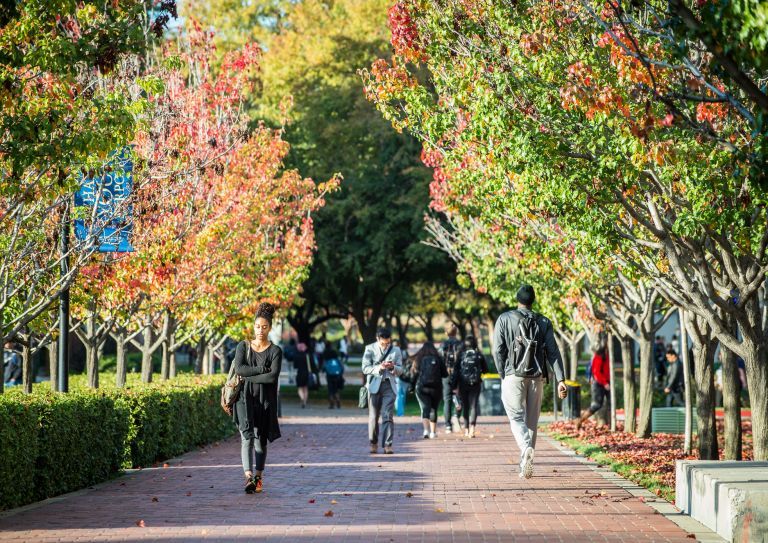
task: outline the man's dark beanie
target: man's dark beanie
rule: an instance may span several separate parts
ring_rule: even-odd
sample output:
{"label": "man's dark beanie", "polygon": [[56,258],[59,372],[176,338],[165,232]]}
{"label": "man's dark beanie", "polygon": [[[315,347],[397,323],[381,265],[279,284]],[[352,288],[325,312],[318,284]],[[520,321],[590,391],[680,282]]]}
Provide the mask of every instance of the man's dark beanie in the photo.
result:
{"label": "man's dark beanie", "polygon": [[522,285],[516,294],[516,298],[518,302],[526,306],[532,306],[535,300],[535,295],[534,288],[529,285]]}

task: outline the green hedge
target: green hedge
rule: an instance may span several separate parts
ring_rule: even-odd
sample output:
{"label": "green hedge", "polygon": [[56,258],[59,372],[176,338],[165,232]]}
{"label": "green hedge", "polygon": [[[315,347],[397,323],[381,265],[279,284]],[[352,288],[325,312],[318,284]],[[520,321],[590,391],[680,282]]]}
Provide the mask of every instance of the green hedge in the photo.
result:
{"label": "green hedge", "polygon": [[235,429],[231,419],[224,414],[219,405],[219,395],[224,377],[183,376],[172,381],[146,385],[134,383],[124,389],[106,388],[94,391],[82,387],[75,381],[69,394],[58,394],[38,388],[32,395],[24,395],[15,389],[0,397],[0,511],[86,487],[109,478],[125,468],[147,466],[232,434]]}

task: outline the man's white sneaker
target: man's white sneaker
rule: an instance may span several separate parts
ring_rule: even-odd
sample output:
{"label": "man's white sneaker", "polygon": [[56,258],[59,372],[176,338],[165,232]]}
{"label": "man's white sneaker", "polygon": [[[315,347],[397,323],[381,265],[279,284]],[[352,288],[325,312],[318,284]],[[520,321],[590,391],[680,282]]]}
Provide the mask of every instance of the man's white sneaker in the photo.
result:
{"label": "man's white sneaker", "polygon": [[533,469],[534,449],[531,447],[527,447],[522,456],[521,463],[521,474],[524,478],[529,479],[533,476]]}
{"label": "man's white sneaker", "polygon": [[435,439],[437,437],[436,434],[437,433],[432,432],[430,433],[429,434],[429,439]]}

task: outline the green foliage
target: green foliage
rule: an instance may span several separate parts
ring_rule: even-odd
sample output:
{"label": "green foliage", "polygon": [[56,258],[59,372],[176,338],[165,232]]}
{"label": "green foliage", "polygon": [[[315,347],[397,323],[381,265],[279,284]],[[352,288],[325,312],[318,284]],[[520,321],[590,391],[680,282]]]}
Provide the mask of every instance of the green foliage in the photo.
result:
{"label": "green foliage", "polygon": [[[0,487],[4,488],[0,500],[0,509],[10,508],[82,488],[107,479],[125,468],[146,466],[232,434],[234,428],[231,419],[222,412],[219,403],[219,394],[224,376],[180,376],[172,382],[162,382],[146,385],[131,379],[125,389],[106,388],[96,391],[86,388],[84,379],[79,387],[77,378],[72,383],[72,392],[66,395],[53,393],[43,388],[37,388],[31,396],[13,390],[0,397],[0,457],[4,459],[0,471]],[[107,385],[111,380],[104,374],[101,381]]]}

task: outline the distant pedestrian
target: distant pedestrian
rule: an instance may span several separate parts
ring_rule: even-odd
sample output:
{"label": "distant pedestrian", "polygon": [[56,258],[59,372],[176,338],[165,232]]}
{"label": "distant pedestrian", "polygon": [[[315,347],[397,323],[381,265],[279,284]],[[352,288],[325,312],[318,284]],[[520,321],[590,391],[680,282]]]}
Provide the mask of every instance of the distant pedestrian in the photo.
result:
{"label": "distant pedestrian", "polygon": [[349,343],[347,337],[343,336],[339,341],[339,349],[338,349],[340,361],[344,364],[348,363],[349,347]]}
{"label": "distant pedestrian", "polygon": [[469,334],[464,340],[462,349],[458,355],[458,360],[451,378],[451,387],[459,397],[462,408],[461,413],[464,423],[465,437],[475,438],[479,400],[482,388],[482,374],[488,372],[487,360],[479,350],[476,338]]}
{"label": "distant pedestrian", "polygon": [[442,380],[448,376],[446,364],[436,347],[431,342],[426,342],[414,357],[414,362],[411,375],[411,380],[415,387],[415,392],[421,408],[421,414],[423,425],[423,437],[432,439],[436,438],[436,430],[439,406],[442,398]]}
{"label": "distant pedestrian", "polygon": [[450,384],[450,377],[454,370],[457,360],[458,354],[462,347],[462,342],[457,338],[458,332],[458,327],[453,323],[449,323],[446,330],[447,338],[441,345],[440,354],[445,362],[448,373],[448,377],[444,378],[442,384],[443,406],[443,411],[445,427],[445,432],[448,433],[458,429],[453,427],[453,419],[458,416],[453,399],[453,390]]}
{"label": "distant pedestrian", "polygon": [[268,339],[275,310],[274,306],[268,303],[263,303],[258,306],[254,323],[254,340],[244,341],[238,345],[233,363],[235,367],[235,373],[244,379],[243,387],[235,404],[233,418],[241,434],[241,457],[245,478],[245,493],[260,493],[263,489],[263,472],[265,468],[268,442],[272,442],[281,436],[278,421],[277,406],[278,384],[283,356],[282,350]]}
{"label": "distant pedestrian", "polygon": [[665,357],[666,355],[665,338],[661,336],[656,336],[654,345],[653,346],[654,366],[657,385],[660,389],[662,387],[666,376],[666,368]]}
{"label": "distant pedestrian", "polygon": [[577,429],[580,429],[583,422],[596,413],[602,408],[605,402],[610,396],[610,362],[607,347],[604,343],[594,354],[591,364],[591,376],[590,381],[592,401],[588,409],[582,413],[576,424]]}
{"label": "distant pedestrian", "polygon": [[378,452],[379,427],[379,419],[381,419],[381,439],[385,454],[393,454],[394,422],[394,407],[396,396],[397,378],[403,373],[401,352],[392,345],[391,330],[387,328],[380,328],[377,332],[377,341],[366,346],[362,361],[362,371],[365,376],[369,397],[368,405],[369,409],[369,417],[368,434],[370,446],[370,451],[373,455]]}
{"label": "distant pedestrian", "polygon": [[666,380],[664,390],[666,397],[666,406],[684,406],[683,394],[684,386],[684,374],[682,364],[679,360],[677,352],[673,349],[669,349],[666,354],[666,358],[668,363]]}
{"label": "distant pedestrian", "polygon": [[414,360],[409,358],[405,349],[401,349],[401,355],[403,359],[403,374],[397,379],[397,395],[395,407],[395,414],[399,417],[404,416],[405,412],[405,407],[407,399],[407,393],[411,390],[413,386],[409,378],[412,373],[412,371]]}
{"label": "distant pedestrian", "polygon": [[16,386],[22,384],[23,369],[22,368],[21,358],[18,352],[14,348],[14,344],[11,342],[6,342],[4,346],[3,355],[3,366],[4,370],[3,374],[4,382],[4,386],[9,387]]}
{"label": "distant pedestrian", "polygon": [[497,320],[494,332],[494,356],[496,365],[502,377],[502,401],[509,419],[513,435],[520,451],[520,477],[530,478],[533,473],[533,461],[544,383],[548,378],[548,364],[552,367],[559,396],[562,400],[567,394],[561,355],[554,337],[553,327],[548,319],[532,311],[536,293],[531,285],[523,285],[516,294],[519,308],[503,313]]}
{"label": "distant pedestrian", "polygon": [[300,400],[301,408],[306,408],[308,404],[310,381],[316,378],[317,368],[315,363],[313,354],[308,349],[306,344],[300,342],[297,345],[297,355],[294,363],[296,372],[296,383],[298,395]]}
{"label": "distant pedestrian", "polygon": [[331,345],[325,349],[323,354],[324,360],[323,371],[325,371],[328,388],[329,409],[337,408],[341,409],[341,391],[344,385],[344,366],[338,354]]}

